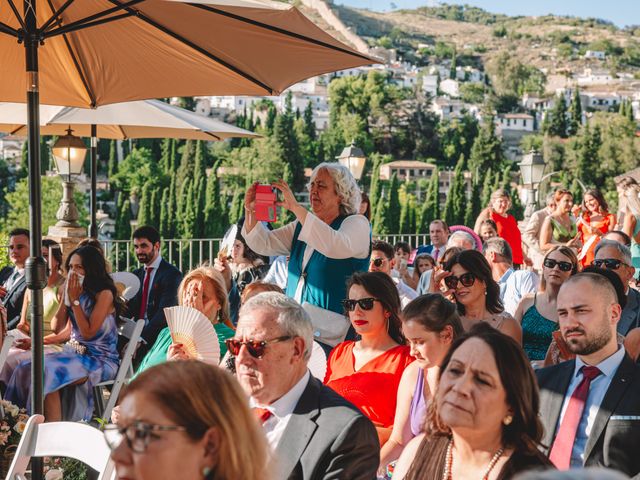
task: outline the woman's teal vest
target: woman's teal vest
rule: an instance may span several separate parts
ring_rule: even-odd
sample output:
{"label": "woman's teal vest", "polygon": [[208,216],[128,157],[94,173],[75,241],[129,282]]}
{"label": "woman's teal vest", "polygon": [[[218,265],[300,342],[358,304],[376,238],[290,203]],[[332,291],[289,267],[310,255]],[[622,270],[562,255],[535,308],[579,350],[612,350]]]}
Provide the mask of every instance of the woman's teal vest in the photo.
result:
{"label": "woman's teal vest", "polygon": [[[347,297],[346,290],[346,282],[354,272],[368,270],[369,258],[358,259],[354,258],[338,259],[328,258],[315,249],[303,272],[301,267],[307,243],[298,240],[302,226],[299,222],[295,229],[288,268],[288,277],[286,295],[294,299],[299,279],[302,275],[306,279],[302,292],[301,303],[306,302],[337,313],[345,312],[340,302]],[[335,230],[339,229],[346,216],[340,216],[329,226]]]}

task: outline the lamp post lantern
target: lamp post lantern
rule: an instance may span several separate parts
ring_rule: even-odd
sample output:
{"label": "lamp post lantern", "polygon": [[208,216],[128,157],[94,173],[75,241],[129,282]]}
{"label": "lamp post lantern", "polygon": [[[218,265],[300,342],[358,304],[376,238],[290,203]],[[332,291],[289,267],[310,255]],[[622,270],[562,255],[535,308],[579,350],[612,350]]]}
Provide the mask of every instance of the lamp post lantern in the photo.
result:
{"label": "lamp post lantern", "polygon": [[529,153],[524,155],[522,160],[519,165],[523,183],[527,190],[527,198],[525,211],[524,213],[525,219],[528,219],[537,208],[536,196],[536,192],[544,174],[545,164],[543,156],[537,151],[532,149]]}
{"label": "lamp post lantern", "polygon": [[356,146],[353,140],[350,145],[344,148],[340,155],[336,157],[336,158],[340,164],[348,168],[351,173],[358,182],[361,179],[364,168],[366,162],[366,158],[363,150]]}
{"label": "lamp post lantern", "polygon": [[63,178],[63,196],[56,217],[58,221],[56,227],[80,227],[77,222],[79,215],[73,196],[75,184],[72,179],[72,175],[79,175],[82,171],[83,165],[87,151],[87,148],[82,140],[72,134],[72,130],[68,129],[66,135],[59,137],[52,148],[53,155],[56,163],[56,167],[58,174]]}

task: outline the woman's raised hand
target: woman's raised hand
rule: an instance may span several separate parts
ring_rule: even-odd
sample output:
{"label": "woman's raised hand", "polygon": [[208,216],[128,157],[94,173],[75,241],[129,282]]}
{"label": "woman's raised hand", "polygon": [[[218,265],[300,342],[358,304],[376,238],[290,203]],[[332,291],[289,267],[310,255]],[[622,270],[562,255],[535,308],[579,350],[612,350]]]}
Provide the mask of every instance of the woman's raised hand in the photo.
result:
{"label": "woman's raised hand", "polygon": [[169,347],[167,354],[167,361],[183,360],[187,360],[190,358],[186,352],[183,345],[179,343],[172,343]]}
{"label": "woman's raised hand", "polygon": [[183,294],[182,301],[182,305],[193,308],[203,313],[204,308],[203,295],[203,284],[202,280],[198,279],[194,279],[188,283]]}
{"label": "woman's raised hand", "polygon": [[82,286],[80,283],[78,275],[74,272],[71,272],[67,280],[68,285],[67,286],[67,290],[69,298],[71,302],[78,300],[82,291]]}
{"label": "woman's raised hand", "polygon": [[280,191],[282,195],[282,201],[276,204],[292,212],[299,204],[294,195],[291,189],[288,185],[284,180],[279,180],[272,183],[272,186]]}
{"label": "woman's raised hand", "polygon": [[253,211],[255,207],[256,192],[256,188],[259,183],[255,182],[251,185],[250,185],[246,192],[244,205],[247,210]]}

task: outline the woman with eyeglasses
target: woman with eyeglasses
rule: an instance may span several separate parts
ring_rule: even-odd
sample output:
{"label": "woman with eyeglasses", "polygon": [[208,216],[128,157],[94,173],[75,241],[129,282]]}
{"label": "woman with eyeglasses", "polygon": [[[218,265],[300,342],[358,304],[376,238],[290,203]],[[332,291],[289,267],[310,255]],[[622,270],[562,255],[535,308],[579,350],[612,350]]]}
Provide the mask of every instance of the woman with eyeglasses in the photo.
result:
{"label": "woman with eyeglasses", "polygon": [[546,252],[559,245],[564,245],[577,250],[582,246],[580,240],[575,219],[571,214],[574,200],[573,195],[569,190],[562,189],[558,189],[555,194],[555,201],[556,207],[553,213],[544,220],[540,232],[540,251]]}
{"label": "woman with eyeglasses", "polygon": [[[70,330],[70,340],[64,346],[63,350],[46,355],[44,361],[44,408],[47,421],[59,421],[63,418],[70,420],[90,420],[93,412],[93,385],[114,378],[117,372],[120,360],[117,350],[117,320],[121,307],[116,287],[107,270],[105,259],[95,247],[85,246],[72,251],[66,261],[67,280],[65,286],[64,299],[56,313],[56,321]],[[31,383],[31,359],[20,363],[14,371],[7,385],[6,399],[21,407],[25,407],[30,411]],[[63,387],[69,394],[64,397],[71,400],[63,405],[60,393]]]}
{"label": "woman with eyeglasses", "polygon": [[382,447],[379,475],[386,474],[388,464],[398,459],[404,447],[413,438],[423,431],[427,407],[433,398],[440,373],[440,366],[452,343],[464,331],[455,305],[438,294],[426,294],[411,301],[403,310],[401,316],[403,333],[410,346],[410,352],[416,360],[404,370],[398,389],[395,419],[392,432],[388,442]]}
{"label": "woman with eyeglasses", "polygon": [[117,424],[104,427],[105,438],[112,451],[111,459],[115,462],[118,478],[132,480],[180,479],[185,480],[252,480],[273,478],[268,469],[268,449],[264,435],[249,408],[247,399],[235,378],[223,370],[198,361],[170,362],[155,366],[142,373],[127,386],[122,397],[120,415]]}
{"label": "woman with eyeglasses", "polygon": [[578,272],[578,260],[574,250],[565,246],[556,246],[546,254],[543,260],[543,268],[539,291],[534,294],[524,295],[513,317],[521,324],[522,330],[524,352],[535,367],[541,367],[549,347],[553,339],[553,332],[558,331],[558,317],[556,303],[558,293],[563,283],[571,276]]}
{"label": "woman with eyeglasses", "polygon": [[473,325],[482,322],[487,323],[520,343],[522,342],[522,331],[518,322],[508,313],[504,311],[504,307],[500,297],[500,288],[493,278],[490,266],[482,253],[474,250],[464,250],[448,260],[444,268],[449,273],[443,280],[446,286],[453,295],[460,315],[463,326],[467,332]]}
{"label": "woman with eyeglasses", "polygon": [[347,284],[348,298],[343,301],[344,308],[351,323],[360,339],[356,341],[345,341],[336,346],[329,355],[325,384],[359,408],[375,425],[381,445],[385,443],[391,434],[396,408],[396,393],[404,370],[413,360],[402,334],[399,315],[400,311],[400,300],[396,286],[389,275],[381,272],[355,273]]}

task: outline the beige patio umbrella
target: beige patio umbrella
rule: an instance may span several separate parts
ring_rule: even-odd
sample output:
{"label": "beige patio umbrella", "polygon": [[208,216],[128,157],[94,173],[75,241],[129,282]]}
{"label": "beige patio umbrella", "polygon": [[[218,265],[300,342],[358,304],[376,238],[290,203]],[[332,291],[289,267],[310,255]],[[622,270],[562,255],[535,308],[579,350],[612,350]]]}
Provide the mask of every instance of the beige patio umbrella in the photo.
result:
{"label": "beige patio umbrella", "polygon": [[[96,138],[109,139],[152,138],[175,138],[197,140],[214,141],[237,137],[250,138],[261,137],[258,134],[212,118],[199,115],[191,111],[157,100],[141,100],[107,105],[93,109],[40,105],[40,134],[45,135],[65,135],[68,129],[72,129],[75,136],[92,137],[91,126],[96,125]],[[27,105],[23,103],[0,103],[0,131],[15,135],[27,135]]]}
{"label": "beige patio umbrella", "polygon": [[[263,0],[84,0],[0,0],[0,63],[2,70],[0,85],[0,101],[19,102],[26,100],[28,107],[28,158],[30,202],[30,256],[26,265],[27,287],[33,291],[30,311],[33,352],[32,371],[32,412],[43,412],[42,355],[42,290],[46,285],[45,265],[41,253],[41,223],[39,137],[39,104],[92,107],[132,100],[181,96],[243,94],[251,95],[276,94],[297,81],[323,73],[373,63],[373,59],[340,43],[315,25],[291,5]],[[36,462],[33,471],[36,480],[41,476],[40,464]]]}

